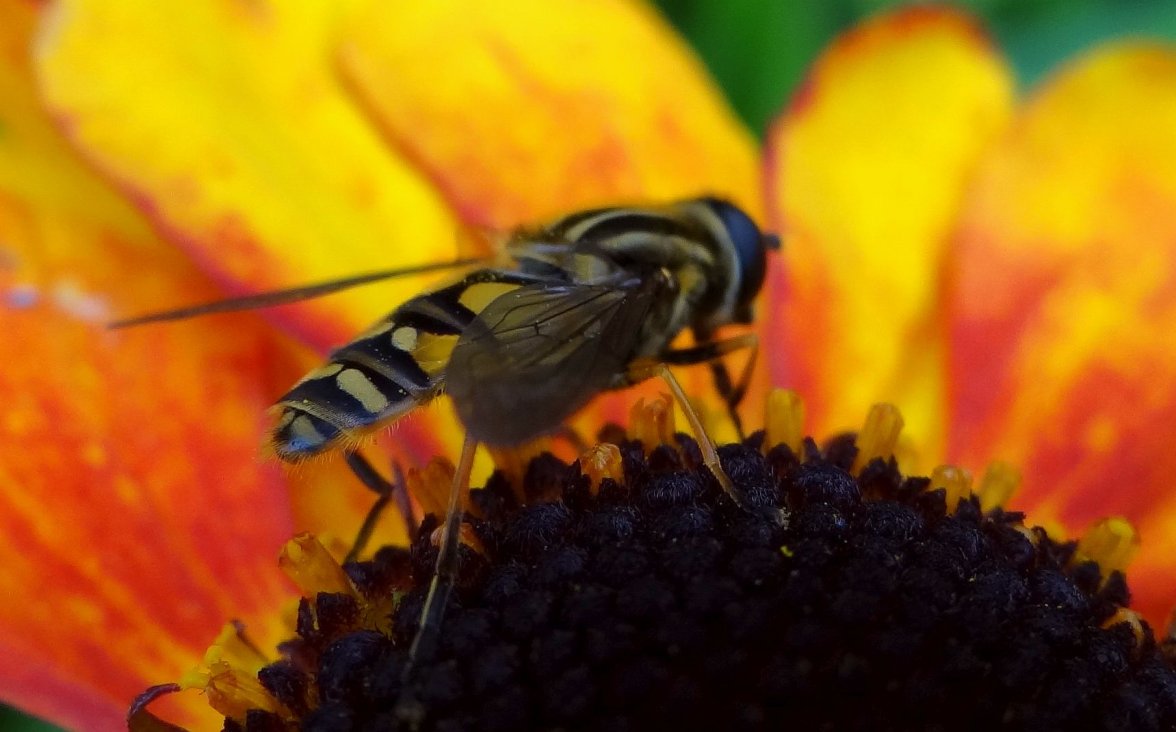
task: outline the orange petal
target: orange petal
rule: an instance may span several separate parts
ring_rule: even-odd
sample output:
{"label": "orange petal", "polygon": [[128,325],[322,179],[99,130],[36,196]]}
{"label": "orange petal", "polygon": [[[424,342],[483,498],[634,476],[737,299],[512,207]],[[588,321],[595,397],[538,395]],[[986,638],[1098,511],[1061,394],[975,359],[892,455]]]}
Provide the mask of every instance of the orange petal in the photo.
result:
{"label": "orange petal", "polygon": [[694,55],[652,8],[621,0],[478,3],[448,1],[407,4],[392,13],[376,2],[349,27],[341,55],[343,69],[391,142],[411,157],[470,222],[504,227],[595,204],[627,199],[662,200],[708,192],[730,196],[758,214],[756,145],[728,107]]}
{"label": "orange petal", "polygon": [[[32,3],[8,6],[0,31],[0,227],[0,328],[10,352],[0,376],[5,402],[0,423],[0,593],[0,659],[0,698],[73,729],[120,728],[130,700],[150,684],[178,678],[200,655],[227,617],[243,617],[262,640],[273,634],[254,618],[290,592],[277,570],[273,551],[291,530],[280,474],[257,460],[259,418],[272,392],[267,376],[290,377],[288,366],[257,317],[240,318],[231,331],[205,320],[167,328],[111,333],[101,323],[114,312],[156,304],[165,296],[208,298],[217,291],[151,231],[146,222],[77,160],[37,106],[25,56],[35,19]],[[179,720],[198,725],[203,702],[196,694],[183,696]]]}
{"label": "orange petal", "polygon": [[[8,395],[0,428],[0,480],[7,488],[0,499],[0,534],[6,559],[0,575],[0,593],[15,600],[0,606],[1,656],[26,662],[0,666],[0,694],[22,707],[66,725],[86,727],[96,719],[120,720],[130,699],[149,684],[179,677],[227,617],[249,617],[275,604],[287,592],[273,562],[273,548],[291,531],[288,505],[277,468],[257,461],[257,432],[269,390],[258,376],[273,368],[273,352],[255,328],[241,328],[232,333],[202,324],[162,333],[109,334],[98,324],[78,318],[57,298],[48,295],[40,305],[0,309],[0,327],[21,349],[0,374],[0,392]],[[91,705],[76,707],[61,701],[76,698],[61,688],[72,684]]]}
{"label": "orange petal", "polygon": [[950,9],[918,7],[879,17],[839,39],[816,63],[803,88],[769,133],[766,179],[771,221],[785,238],[786,275],[774,274],[766,341],[775,383],[803,393],[809,408],[811,431],[819,435],[856,427],[873,402],[894,402],[907,420],[907,432],[926,454],[929,468],[941,451],[944,334],[938,311],[946,238],[958,209],[969,172],[1010,114],[1011,82],[1008,70],[972,20]]}
{"label": "orange petal", "polygon": [[968,465],[995,457],[1023,467],[1025,478],[1015,506],[1031,508],[1033,520],[1056,520],[1078,532],[1106,514],[1122,514],[1138,527],[1144,547],[1130,574],[1140,609],[1153,621],[1161,620],[1176,600],[1171,577],[1176,576],[1176,452],[1171,449],[1172,424],[1176,421],[1176,135],[1176,50],[1136,44],[1111,46],[1088,56],[1055,77],[1033,99],[981,171],[958,232],[958,289],[952,314],[953,456]]}

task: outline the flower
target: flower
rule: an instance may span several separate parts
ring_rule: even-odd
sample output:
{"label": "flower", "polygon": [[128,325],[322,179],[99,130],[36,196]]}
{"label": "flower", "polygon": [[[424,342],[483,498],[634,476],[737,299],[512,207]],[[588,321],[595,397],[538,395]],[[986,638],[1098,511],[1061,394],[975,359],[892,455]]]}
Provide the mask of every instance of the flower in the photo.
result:
{"label": "flower", "polygon": [[1101,47],[1064,67],[1020,105],[1013,99],[1009,74],[983,37],[933,11],[911,11],[850,34],[833,47],[811,72],[807,88],[780,118],[767,142],[769,207],[788,235],[788,266],[778,272],[784,293],[774,329],[789,334],[773,363],[773,379],[818,402],[809,427],[816,435],[847,426],[882,392],[902,407],[914,442],[935,461],[975,466],[989,459],[1005,460],[1023,471],[1025,490],[1013,504],[1052,528],[1078,532],[1108,512],[1121,513],[1137,525],[1145,546],[1131,572],[1135,606],[1155,623],[1164,623],[1172,604],[1171,577],[1172,465],[1166,442],[1176,397],[1169,378],[1176,356],[1170,345],[1176,230],[1169,211],[1176,184],[1176,152],[1166,131],[1176,119],[1176,59],[1171,48],[1143,42],[1121,42]]}
{"label": "flower", "polygon": [[[1060,545],[992,502],[1011,487],[999,471],[989,471],[973,496],[961,470],[937,470],[930,479],[902,477],[892,456],[902,418],[889,404],[874,408],[856,439],[832,439],[823,450],[794,431],[804,405],[783,389],[771,397],[765,432],[723,448],[723,465],[745,497],[742,506],[729,499],[702,463],[697,443],[666,424],[668,403],[635,406],[630,427],[570,466],[548,454],[531,462],[524,478],[508,481],[499,474],[469,494],[470,514],[462,525],[463,557],[436,642],[418,645],[422,612],[437,557],[433,514],[410,549],[385,546],[369,560],[341,565],[309,535],[292,539],[281,561],[302,592],[295,628],[276,661],[242,648],[240,632],[230,627],[214,645],[199,683],[231,729],[630,729],[932,728],[1167,729],[1176,718],[1176,667],[1126,603],[1122,565],[1133,534],[1121,522],[1110,519],[1077,544]],[[157,687],[136,703],[132,730],[148,718],[140,706],[160,693]],[[451,475],[416,488],[445,495]]]}
{"label": "flower", "polygon": [[[0,667],[0,696],[67,726],[118,727],[128,699],[150,683],[178,677],[227,618],[242,618],[257,646],[270,647],[283,636],[273,609],[292,593],[272,560],[273,549],[297,530],[347,536],[370,500],[329,462],[289,475],[255,457],[265,406],[328,348],[422,286],[412,281],[253,315],[117,333],[101,328],[109,317],[401,263],[451,258],[463,225],[503,228],[561,211],[624,198],[667,199],[708,191],[730,196],[786,235],[786,266],[774,272],[763,325],[772,380],[805,393],[814,435],[854,425],[868,404],[883,398],[901,404],[924,461],[980,466],[992,458],[1009,459],[1025,472],[1022,507],[1075,532],[1105,513],[1123,513],[1140,528],[1144,545],[1130,578],[1140,606],[1156,622],[1170,606],[1172,501],[1165,439],[1174,351],[1166,345],[1172,235],[1176,62],[1169,50],[1130,44],[1107,48],[1075,63],[1018,108],[1005,64],[970,21],[948,10],[920,9],[883,17],[846,36],[827,53],[768,137],[762,172],[754,140],[734,119],[691,55],[652,11],[630,2],[518,4],[514,13],[453,3],[412,4],[392,14],[376,3],[91,3],[72,1],[6,7],[0,80],[0,321],[19,352],[0,376],[8,401],[0,426],[4,438],[1,587],[19,599],[0,608],[3,656],[26,661]],[[447,410],[432,408],[401,426],[386,447],[407,465],[454,450],[457,431]],[[209,723],[198,695],[175,695],[161,715],[191,727]],[[618,418],[628,397],[596,407],[587,424]]]}

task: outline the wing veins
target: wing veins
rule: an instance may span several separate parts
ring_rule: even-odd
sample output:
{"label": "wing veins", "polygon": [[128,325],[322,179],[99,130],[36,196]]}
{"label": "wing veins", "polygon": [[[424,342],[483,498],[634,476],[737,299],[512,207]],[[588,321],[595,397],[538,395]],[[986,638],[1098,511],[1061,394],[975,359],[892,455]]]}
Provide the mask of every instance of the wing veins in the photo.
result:
{"label": "wing veins", "polygon": [[[505,294],[482,310],[453,352],[447,380],[462,420],[477,438],[490,444],[515,444],[553,428],[596,393],[607,388],[621,372],[641,336],[641,324],[656,294],[656,282],[626,278],[611,286],[603,284],[556,287],[539,284]],[[543,333],[535,326],[545,324],[549,327]]]}
{"label": "wing veins", "polygon": [[[502,335],[531,329],[543,324],[551,322],[564,316],[569,313],[582,308],[609,294],[607,291],[603,291],[584,301],[569,305],[563,309],[545,315],[537,321],[501,330],[493,329],[489,335]],[[519,305],[505,312],[502,319],[504,322],[511,314],[527,306]],[[552,337],[537,331],[536,335],[543,337]]]}

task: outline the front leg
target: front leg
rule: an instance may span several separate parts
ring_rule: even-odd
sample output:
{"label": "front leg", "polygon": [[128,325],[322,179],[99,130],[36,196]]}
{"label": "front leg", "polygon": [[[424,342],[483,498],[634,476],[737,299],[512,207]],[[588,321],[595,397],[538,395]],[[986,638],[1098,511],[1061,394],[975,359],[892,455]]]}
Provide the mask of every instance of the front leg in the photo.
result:
{"label": "front leg", "polygon": [[[669,350],[659,358],[663,363],[674,365],[690,365],[702,363],[709,363],[716,390],[725,402],[731,419],[736,428],[739,439],[743,440],[745,436],[737,409],[747,391],[753,372],[759,348],[758,336],[753,333],[747,333],[717,341],[711,341],[687,348]],[[721,359],[725,355],[739,349],[750,349],[750,354],[743,368],[738,381],[733,384],[725,364]]]}

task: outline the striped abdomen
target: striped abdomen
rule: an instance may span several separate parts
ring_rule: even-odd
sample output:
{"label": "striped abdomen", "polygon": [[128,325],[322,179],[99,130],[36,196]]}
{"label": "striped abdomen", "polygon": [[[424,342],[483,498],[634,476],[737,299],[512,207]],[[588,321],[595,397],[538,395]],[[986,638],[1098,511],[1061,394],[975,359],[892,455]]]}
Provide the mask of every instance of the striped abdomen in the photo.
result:
{"label": "striped abdomen", "polygon": [[276,405],[280,415],[271,436],[272,447],[279,457],[290,462],[310,456],[393,421],[440,393],[450,352],[485,300],[502,292],[503,273],[492,270],[480,270],[446,288],[410,300],[352,342],[332,353],[328,363],[304,377]]}

